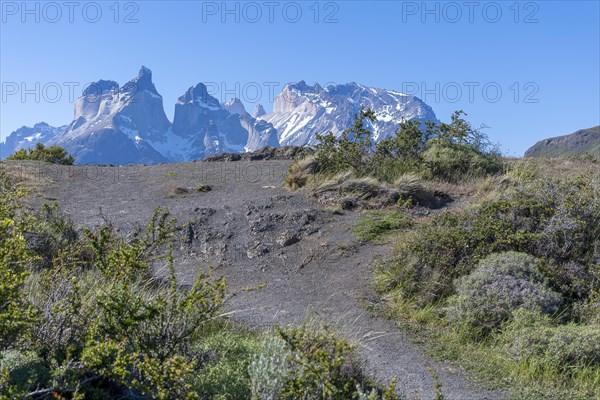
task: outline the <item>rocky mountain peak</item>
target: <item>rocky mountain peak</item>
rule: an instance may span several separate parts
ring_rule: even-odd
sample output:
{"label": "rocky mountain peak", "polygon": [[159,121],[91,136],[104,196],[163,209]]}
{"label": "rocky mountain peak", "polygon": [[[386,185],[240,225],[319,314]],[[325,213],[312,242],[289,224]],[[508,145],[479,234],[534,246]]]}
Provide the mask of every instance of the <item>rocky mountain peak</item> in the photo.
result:
{"label": "rocky mountain peak", "polygon": [[110,80],[99,80],[88,85],[83,91],[82,96],[101,96],[102,94],[109,93],[112,91],[115,91],[119,89],[119,85],[117,82]]}
{"label": "rocky mountain peak", "polygon": [[323,87],[317,83],[310,85],[303,81],[288,83],[275,99],[272,113],[266,113],[262,105],[256,104],[251,116],[239,98],[233,98],[222,104],[210,94],[206,84],[200,83],[188,88],[175,105],[173,124],[168,120],[164,111],[163,99],[154,86],[150,69],[142,66],[136,77],[121,87],[113,80],[100,80],[87,87],[75,103],[75,118],[69,125],[54,128],[42,122],[31,128],[24,127],[10,134],[0,150],[1,158],[21,148],[26,148],[38,142],[63,146],[74,156],[78,163],[109,163],[114,164],[175,162],[201,159],[216,153],[235,153],[255,151],[267,146],[316,144],[316,134],[331,132],[337,135],[350,126],[362,106],[372,108],[378,119],[370,125],[376,141],[387,138],[395,132],[400,122],[413,119],[421,121],[437,120],[431,108],[419,99],[396,91],[369,87],[354,82]]}
{"label": "rocky mountain peak", "polygon": [[218,100],[209,94],[207,88],[204,84],[200,82],[195,86],[189,88],[183,95],[178,98],[178,104],[181,105],[190,103],[197,106],[214,109],[221,109],[221,105]]}
{"label": "rocky mountain peak", "polygon": [[247,113],[243,104],[240,99],[236,98],[231,98],[221,106],[225,109],[230,112],[230,113],[235,114],[242,116],[242,115],[246,115]]}
{"label": "rocky mountain peak", "polygon": [[283,90],[275,99],[272,112],[258,117],[271,123],[278,130],[280,145],[298,145],[315,144],[317,134],[332,132],[337,135],[352,124],[354,115],[358,113],[361,107],[368,107],[373,109],[378,118],[370,127],[373,131],[375,140],[381,140],[393,135],[401,121],[414,119],[422,121],[438,121],[432,109],[418,98],[395,91],[364,86],[354,82],[343,84],[329,85],[324,89],[319,84],[307,85],[304,80],[297,83],[287,83]]}
{"label": "rocky mountain peak", "polygon": [[252,115],[253,118],[258,118],[266,114],[264,107],[260,104],[256,104],[253,110]]}
{"label": "rocky mountain peak", "polygon": [[124,92],[128,92],[134,94],[138,92],[147,91],[154,94],[159,95],[152,81],[152,72],[148,67],[142,66],[139,71],[137,77],[124,84],[121,90]]}

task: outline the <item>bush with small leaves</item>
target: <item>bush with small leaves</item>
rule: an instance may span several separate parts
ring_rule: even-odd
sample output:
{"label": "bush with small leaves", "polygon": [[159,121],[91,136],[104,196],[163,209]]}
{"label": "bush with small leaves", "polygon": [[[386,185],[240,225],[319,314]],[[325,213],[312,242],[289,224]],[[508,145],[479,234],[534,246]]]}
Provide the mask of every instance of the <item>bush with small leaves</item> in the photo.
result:
{"label": "bush with small leaves", "polygon": [[458,143],[443,144],[441,141],[433,141],[429,148],[423,154],[423,163],[426,167],[427,172],[426,176],[451,182],[458,182],[467,178],[479,177],[497,173],[502,171],[503,166],[499,156],[486,154],[479,151],[468,144]]}
{"label": "bush with small leaves", "polygon": [[74,165],[75,160],[65,149],[59,146],[53,146],[47,147],[41,143],[37,143],[33,149],[26,150],[24,149],[19,150],[7,158],[9,160],[29,160],[40,161],[64,165]]}
{"label": "bush with small leaves", "polygon": [[550,315],[558,311],[563,302],[560,295],[548,288],[544,277],[538,269],[536,259],[524,253],[507,252],[494,254],[487,257],[480,262],[472,273],[457,280],[455,284],[457,294],[449,299],[449,306],[447,310],[447,315],[450,321],[458,326],[466,327],[476,335],[480,333],[484,334],[498,330],[503,322],[507,321],[515,309],[524,309]]}
{"label": "bush with small leaves", "polygon": [[19,398],[36,389],[35,383],[47,381],[51,378],[49,369],[43,363],[41,358],[33,352],[10,350],[0,352],[0,398],[2,398],[2,393],[9,392],[12,398]]}
{"label": "bush with small leaves", "polygon": [[373,151],[374,140],[372,131],[367,128],[367,123],[375,121],[376,117],[374,111],[370,109],[361,108],[360,113],[354,116],[354,122],[353,126],[343,131],[338,138],[331,132],[325,135],[316,134],[319,142],[316,147],[315,159],[318,161],[318,171],[327,174],[333,175],[337,173],[349,170],[358,174],[363,174],[367,172],[370,157]]}
{"label": "bush with small leaves", "polygon": [[253,400],[278,400],[281,394],[282,389],[286,381],[289,372],[288,365],[288,359],[291,355],[284,341],[278,336],[273,335],[267,339],[264,349],[251,363],[249,367],[249,374],[251,379]]}
{"label": "bush with small leaves", "polygon": [[[415,299],[419,305],[427,305],[435,303],[454,293],[453,280],[470,273],[478,262],[491,253],[510,251],[525,252],[543,260],[541,267],[549,278],[552,287],[567,299],[567,303],[584,301],[596,290],[600,289],[600,273],[597,269],[600,243],[600,183],[597,178],[587,177],[564,182],[548,180],[520,186],[503,197],[457,212],[444,212],[429,221],[423,222],[414,230],[405,234],[398,242],[395,257],[388,262],[380,275],[378,289],[384,292],[399,291],[405,299]],[[573,223],[561,223],[568,220]]]}
{"label": "bush with small leaves", "polygon": [[[86,230],[82,244],[93,253],[92,262],[84,269],[77,263],[64,262],[58,267],[37,272],[27,280],[27,289],[31,303],[40,317],[28,326],[32,334],[22,347],[37,354],[43,366],[51,372],[52,379],[34,381],[35,390],[29,395],[40,397],[53,393],[57,396],[78,398],[135,397],[162,399],[189,399],[197,397],[192,383],[202,355],[193,350],[192,343],[194,336],[203,325],[214,318],[218,312],[226,291],[226,281],[222,278],[214,279],[210,274],[200,273],[195,284],[189,289],[182,288],[175,277],[171,250],[176,226],[166,210],[157,209],[145,229],[137,229],[130,240],[117,236],[109,224],[94,231]],[[165,279],[153,274],[153,269],[162,265],[169,271]],[[16,385],[7,385],[2,392],[14,392]]]}
{"label": "bush with small leaves", "polygon": [[287,366],[288,372],[287,377],[281,389],[279,400],[314,399],[349,400],[359,398],[361,393],[373,393],[373,388],[378,395],[383,395],[385,400],[397,400],[394,381],[384,391],[371,383],[363,374],[362,369],[356,357],[354,346],[343,339],[338,338],[325,326],[320,329],[311,329],[306,327],[297,329],[278,329],[278,333],[283,340],[289,353]]}
{"label": "bush with small leaves", "polygon": [[18,201],[23,194],[9,180],[5,175],[0,172],[0,351],[12,348],[26,337],[29,325],[35,318],[35,313],[23,294],[22,288],[28,275],[26,266],[30,259],[26,251],[26,243],[23,236],[23,222],[17,211],[19,206]]}
{"label": "bush with small leaves", "polygon": [[546,368],[553,368],[569,374],[583,368],[600,368],[600,327],[596,325],[580,325],[572,323],[564,325],[557,325],[552,319],[538,313],[522,309],[515,311],[513,321],[506,326],[500,340],[511,356],[518,360],[535,363]]}

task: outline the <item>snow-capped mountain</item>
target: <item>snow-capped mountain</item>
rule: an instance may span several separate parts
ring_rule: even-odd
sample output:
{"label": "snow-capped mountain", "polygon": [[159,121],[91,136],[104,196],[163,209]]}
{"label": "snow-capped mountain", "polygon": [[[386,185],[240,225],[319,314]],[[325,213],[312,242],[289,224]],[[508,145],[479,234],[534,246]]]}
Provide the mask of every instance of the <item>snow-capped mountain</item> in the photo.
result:
{"label": "snow-capped mountain", "polygon": [[76,100],[74,121],[70,124],[66,131],[48,141],[49,145],[59,145],[65,148],[74,156],[78,163],[106,163],[113,164],[146,163],[151,164],[170,161],[150,144],[165,136],[171,125],[164,112],[162,98],[152,82],[152,71],[142,66],[137,77],[120,87],[116,81],[102,80],[89,85],[84,91],[81,97]]}
{"label": "snow-capped mountain", "polygon": [[222,104],[209,93],[203,82],[189,88],[177,101],[172,124],[166,117],[163,106],[163,99],[152,82],[152,71],[142,66],[137,77],[122,86],[112,80],[100,80],[88,86],[76,101],[74,119],[69,125],[55,128],[45,123],[36,124],[33,128],[23,127],[10,134],[0,148],[0,158],[4,158],[22,148],[30,148],[38,142],[62,146],[72,154],[78,163],[119,164],[141,163],[150,164],[196,160],[218,153],[255,151],[267,146],[316,144],[316,134],[331,132],[338,134],[351,125],[361,106],[373,108],[378,118],[371,126],[377,141],[393,135],[402,120],[437,121],[433,110],[418,98],[390,90],[371,88],[355,83],[322,87],[317,84],[310,86],[303,82],[287,84],[275,100],[272,112],[266,114],[262,105],[256,104],[251,116],[239,99],[233,98]]}
{"label": "snow-capped mountain", "polygon": [[266,112],[263,106],[262,105],[257,103],[254,108],[252,113],[252,117],[257,118],[258,118],[266,114]]}
{"label": "snow-capped mountain", "polygon": [[240,152],[257,150],[268,145],[278,147],[277,132],[268,122],[257,120],[248,114],[239,99],[233,99],[224,104],[208,94],[206,86],[201,83],[191,88],[180,98],[175,106],[175,114],[173,124],[168,120],[164,112],[162,96],[158,92],[152,81],[152,71],[142,66],[137,77],[122,86],[112,80],[101,80],[89,85],[75,103],[75,118],[68,126],[54,128],[44,123],[37,124],[32,128],[23,127],[9,135],[0,148],[2,159],[22,148],[32,147],[37,142],[65,147],[79,163],[125,164],[138,163],[152,164],[194,160],[222,152]]}
{"label": "snow-capped mountain", "polygon": [[7,137],[5,142],[0,144],[0,159],[4,159],[15,152],[21,149],[29,149],[34,147],[37,142],[46,143],[53,138],[65,132],[68,126],[54,127],[44,122],[35,124],[33,127],[28,127],[24,126],[16,130],[11,135]]}
{"label": "snow-capped mountain", "polygon": [[175,110],[171,139],[173,143],[185,143],[184,147],[180,146],[178,152],[183,155],[184,160],[196,159],[223,152],[241,152],[257,150],[267,145],[278,146],[277,132],[271,124],[257,120],[249,115],[239,99],[233,99],[223,104],[209,94],[206,87],[203,83],[199,83],[194,87],[190,87],[183,96],[178,99]]}
{"label": "snow-capped mountain", "polygon": [[413,119],[424,121],[430,120],[438,121],[432,109],[418,98],[395,91],[368,87],[353,82],[347,84],[329,85],[324,88],[317,84],[310,86],[303,81],[298,83],[288,83],[274,100],[273,112],[257,117],[272,124],[278,131],[280,145],[297,145],[316,144],[316,133],[324,134],[330,132],[337,134],[352,125],[354,115],[358,113],[361,106],[372,108],[377,116],[377,121],[373,123],[372,127],[376,141],[387,138],[396,131],[400,122]]}

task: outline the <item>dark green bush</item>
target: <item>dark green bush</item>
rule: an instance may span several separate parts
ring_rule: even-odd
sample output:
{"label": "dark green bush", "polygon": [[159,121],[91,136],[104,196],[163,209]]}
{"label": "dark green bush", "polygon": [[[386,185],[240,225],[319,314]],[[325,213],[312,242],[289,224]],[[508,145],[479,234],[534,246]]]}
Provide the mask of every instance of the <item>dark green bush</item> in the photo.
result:
{"label": "dark green bush", "polygon": [[[414,120],[401,123],[395,134],[375,144],[373,133],[367,127],[368,123],[375,121],[376,117],[372,109],[361,109],[360,113],[356,115],[354,125],[346,130],[338,137],[330,133],[326,135],[317,135],[316,158],[318,166],[314,172],[332,175],[342,172],[349,171],[359,177],[370,176],[382,181],[391,182],[401,175],[409,173],[419,173],[426,177],[455,182],[469,178],[483,176],[500,172],[504,167],[498,152],[491,146],[485,134],[474,128],[463,118],[464,112],[458,111],[453,114],[450,123],[423,122]],[[302,187],[306,180],[306,169],[301,170],[294,166],[288,177],[288,186]]]}
{"label": "dark green bush", "polygon": [[387,277],[379,288],[384,291],[399,289],[405,298],[417,300],[419,304],[431,304],[454,293],[454,280],[471,272],[479,260],[494,252],[515,251],[528,253],[543,260],[543,271],[549,276],[551,285],[566,298],[569,303],[585,299],[600,286],[597,267],[599,258],[600,238],[599,224],[600,216],[600,188],[597,181],[588,177],[560,183],[548,181],[527,185],[504,197],[458,213],[445,212],[430,221],[423,223],[403,237],[397,247],[397,255],[389,264]]}
{"label": "dark green bush", "polygon": [[59,146],[53,146],[47,147],[41,143],[37,143],[35,148],[27,150],[22,149],[7,157],[8,160],[27,160],[40,161],[64,165],[74,165],[75,160],[65,149]]}
{"label": "dark green bush", "polygon": [[3,392],[11,394],[13,398],[17,398],[36,389],[35,383],[48,381],[51,378],[50,371],[44,364],[40,357],[32,352],[21,352],[13,350],[0,352],[0,399]]}
{"label": "dark green bush", "polygon": [[374,110],[361,108],[360,113],[354,117],[354,122],[353,126],[343,131],[338,139],[332,132],[325,135],[316,134],[319,142],[316,147],[315,158],[318,164],[318,171],[327,174],[334,174],[349,170],[360,175],[365,175],[367,172],[369,161],[373,148],[374,143],[371,131],[365,127],[368,121],[373,122],[376,118]]}
{"label": "dark green bush", "polygon": [[18,202],[23,193],[13,186],[9,179],[0,170],[0,351],[14,347],[16,343],[24,339],[23,332],[27,332],[27,328],[34,319],[35,315],[30,305],[22,292],[22,288],[28,275],[26,264],[31,260],[26,251],[26,243],[23,237],[24,224],[18,212],[19,206]]}
{"label": "dark green bush", "polygon": [[337,338],[328,328],[318,329],[303,328],[299,329],[279,329],[278,332],[285,346],[284,354],[287,354],[287,364],[280,366],[286,373],[277,398],[281,400],[312,399],[323,399],[340,400],[359,399],[362,393],[372,391],[374,399],[393,400],[398,400],[393,383],[385,390],[379,389],[363,375],[361,366],[356,358],[353,345],[342,339]]}
{"label": "dark green bush", "polygon": [[[107,398],[122,397],[138,397],[162,399],[196,397],[192,382],[201,354],[197,354],[191,346],[194,335],[207,321],[211,321],[219,310],[226,288],[224,279],[214,279],[202,272],[191,289],[183,290],[175,278],[170,250],[175,230],[174,222],[166,211],[157,210],[145,229],[138,229],[130,241],[115,235],[110,225],[94,231],[87,231],[83,245],[93,252],[93,263],[84,270],[77,264],[65,261],[60,266],[35,273],[28,281],[30,297],[38,318],[28,326],[31,336],[19,331],[20,338],[29,338],[21,345],[16,339],[13,345],[35,352],[41,360],[42,366],[51,371],[52,379],[37,381],[34,386],[39,397],[53,393],[63,397]],[[165,263],[170,271],[165,280],[151,273],[156,263]],[[9,376],[9,381],[2,384],[4,393],[16,393],[17,383]]]}
{"label": "dark green bush", "polygon": [[539,270],[535,258],[523,253],[511,252],[493,254],[480,261],[475,269],[468,275],[461,277],[455,282],[456,294],[449,299],[449,306],[446,313],[450,321],[455,324],[468,329],[472,335],[486,334],[499,329],[503,323],[511,317],[514,310],[523,309],[549,315],[555,314],[562,304],[562,299],[560,295],[548,288],[544,277]]}

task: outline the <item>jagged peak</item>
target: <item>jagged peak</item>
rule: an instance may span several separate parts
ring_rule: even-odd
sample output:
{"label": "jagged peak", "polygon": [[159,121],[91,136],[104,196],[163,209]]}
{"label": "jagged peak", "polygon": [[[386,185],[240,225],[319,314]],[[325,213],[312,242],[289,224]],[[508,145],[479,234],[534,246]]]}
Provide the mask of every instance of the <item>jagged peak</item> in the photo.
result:
{"label": "jagged peak", "polygon": [[98,96],[119,89],[119,85],[117,82],[110,80],[104,80],[100,80],[89,84],[83,91],[82,96]]}
{"label": "jagged peak", "polygon": [[233,114],[243,115],[247,114],[246,110],[243,104],[239,98],[230,98],[229,100],[222,105],[222,107],[228,111]]}
{"label": "jagged peak", "polygon": [[257,103],[254,108],[252,113],[252,117],[255,118],[257,118],[261,116],[266,114],[266,112],[262,104]]}
{"label": "jagged peak", "polygon": [[196,85],[197,86],[192,86],[181,96],[178,99],[179,104],[184,104],[192,102],[198,103],[202,106],[207,105],[214,108],[221,108],[221,105],[218,100],[209,94],[206,86],[201,82]]}
{"label": "jagged peak", "polygon": [[296,90],[303,93],[319,93],[322,89],[323,88],[319,85],[321,84],[316,83],[312,86],[307,84],[304,80],[295,83],[291,82],[286,84],[284,88],[284,92],[286,90]]}
{"label": "jagged peak", "polygon": [[138,73],[137,77],[131,80],[122,86],[121,90],[125,92],[131,92],[134,94],[143,91],[147,91],[159,95],[152,81],[152,71],[148,68],[142,65]]}
{"label": "jagged peak", "polygon": [[138,79],[145,77],[143,76],[148,76],[151,81],[152,77],[152,71],[148,68],[143,65],[142,65],[139,71],[138,75]]}
{"label": "jagged peak", "polygon": [[231,98],[225,102],[224,105],[230,106],[236,104],[241,104],[241,100],[238,98]]}

